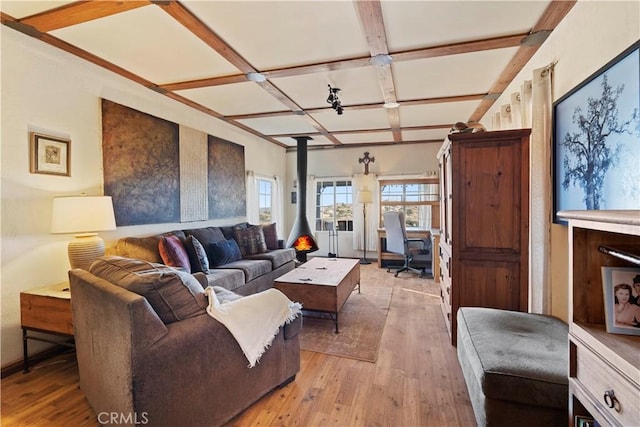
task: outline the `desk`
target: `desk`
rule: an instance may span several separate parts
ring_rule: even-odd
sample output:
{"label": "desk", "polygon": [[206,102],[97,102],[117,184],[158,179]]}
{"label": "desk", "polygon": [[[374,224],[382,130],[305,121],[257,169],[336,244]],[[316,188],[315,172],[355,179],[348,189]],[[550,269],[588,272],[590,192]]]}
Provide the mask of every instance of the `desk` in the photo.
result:
{"label": "desk", "polygon": [[28,335],[27,331],[32,331],[68,337],[73,337],[74,332],[72,319],[71,300],[68,281],[58,284],[22,292],[20,294],[21,324],[23,335],[23,355],[24,373],[28,372],[28,339],[46,342],[70,347],[74,345],[61,340],[54,340]]}
{"label": "desk", "polygon": [[[378,236],[377,254],[378,264],[379,268],[383,267],[383,260],[397,260],[402,261],[403,257],[400,255],[387,252],[383,249],[386,249],[386,230],[383,228],[377,230]],[[407,236],[409,239],[416,238],[423,239],[427,240],[431,238],[431,234],[429,230],[419,229],[407,229]]]}

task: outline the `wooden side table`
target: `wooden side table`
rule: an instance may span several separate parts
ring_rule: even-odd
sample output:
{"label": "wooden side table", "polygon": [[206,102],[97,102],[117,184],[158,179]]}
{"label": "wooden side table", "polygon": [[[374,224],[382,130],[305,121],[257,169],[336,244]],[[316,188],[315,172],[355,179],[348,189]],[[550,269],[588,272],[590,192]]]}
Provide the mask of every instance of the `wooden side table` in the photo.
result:
{"label": "wooden side table", "polygon": [[[22,292],[20,294],[21,323],[23,338],[23,359],[24,373],[29,372],[28,349],[28,340],[30,339],[74,348],[75,344],[67,342],[69,337],[73,337],[74,332],[71,307],[71,299],[68,282],[58,284]],[[58,340],[29,335],[28,331],[50,334],[68,338],[66,340]]]}

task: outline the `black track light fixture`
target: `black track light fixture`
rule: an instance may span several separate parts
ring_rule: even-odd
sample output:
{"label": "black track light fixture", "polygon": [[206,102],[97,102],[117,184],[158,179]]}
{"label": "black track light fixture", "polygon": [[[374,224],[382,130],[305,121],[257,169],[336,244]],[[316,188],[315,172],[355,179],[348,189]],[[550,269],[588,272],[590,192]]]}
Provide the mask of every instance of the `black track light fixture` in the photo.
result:
{"label": "black track light fixture", "polygon": [[329,90],[329,94],[326,103],[331,104],[331,108],[335,110],[339,116],[343,114],[343,109],[338,95],[341,90],[340,88],[332,88],[331,85],[328,85]]}

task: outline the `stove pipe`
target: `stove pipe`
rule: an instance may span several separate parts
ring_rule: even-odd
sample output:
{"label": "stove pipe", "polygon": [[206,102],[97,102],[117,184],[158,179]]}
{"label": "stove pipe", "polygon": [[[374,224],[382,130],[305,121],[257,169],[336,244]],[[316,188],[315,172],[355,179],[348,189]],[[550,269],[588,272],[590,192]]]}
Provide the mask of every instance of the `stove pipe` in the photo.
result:
{"label": "stove pipe", "polygon": [[313,237],[313,232],[308,222],[306,215],[307,159],[307,141],[313,138],[306,136],[294,137],[297,142],[297,176],[298,180],[297,189],[297,212],[293,227],[288,238],[286,247],[291,248],[295,248],[298,254],[301,254],[303,258],[307,253],[317,251],[319,248]]}

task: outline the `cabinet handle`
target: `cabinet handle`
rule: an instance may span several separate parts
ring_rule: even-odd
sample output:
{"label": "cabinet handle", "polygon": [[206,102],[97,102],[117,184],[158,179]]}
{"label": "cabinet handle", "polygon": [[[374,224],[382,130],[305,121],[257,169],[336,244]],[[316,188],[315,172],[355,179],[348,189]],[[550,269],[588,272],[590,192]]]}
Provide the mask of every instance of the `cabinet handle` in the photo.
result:
{"label": "cabinet handle", "polygon": [[603,397],[605,403],[608,407],[613,409],[617,412],[620,412],[620,403],[615,396],[614,390],[606,390]]}

